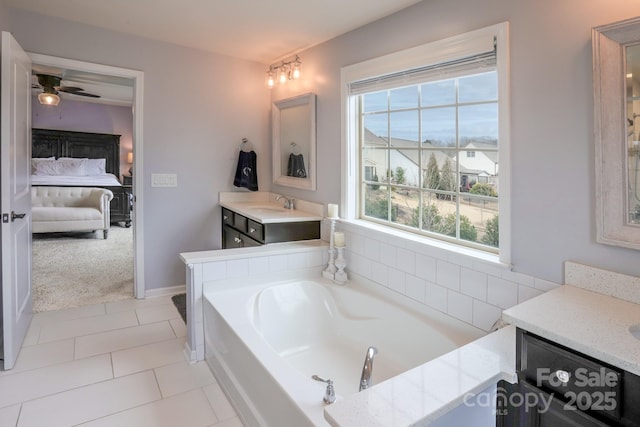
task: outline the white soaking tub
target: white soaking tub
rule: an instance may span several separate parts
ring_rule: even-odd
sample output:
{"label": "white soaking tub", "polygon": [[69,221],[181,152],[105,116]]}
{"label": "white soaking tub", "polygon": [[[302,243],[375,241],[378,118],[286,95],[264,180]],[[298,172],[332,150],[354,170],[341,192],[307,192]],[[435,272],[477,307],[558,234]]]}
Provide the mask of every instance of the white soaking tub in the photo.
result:
{"label": "white soaking tub", "polygon": [[333,380],[338,401],[357,392],[366,350],[370,345],[379,349],[373,363],[373,386],[451,351],[485,334],[480,330],[436,311],[424,307],[377,285],[351,282],[343,287],[320,277],[312,279],[301,279],[243,284],[230,282],[221,288],[204,290],[205,355],[208,363],[248,424],[267,426],[285,426],[328,425],[323,416],[323,398],[326,385],[310,378],[315,374]]}

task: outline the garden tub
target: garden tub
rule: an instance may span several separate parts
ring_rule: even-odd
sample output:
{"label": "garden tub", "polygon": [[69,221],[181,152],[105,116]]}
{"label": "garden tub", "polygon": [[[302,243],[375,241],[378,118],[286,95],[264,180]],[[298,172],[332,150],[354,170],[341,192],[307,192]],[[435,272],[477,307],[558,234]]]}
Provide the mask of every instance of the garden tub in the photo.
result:
{"label": "garden tub", "polygon": [[214,289],[204,288],[205,357],[209,365],[247,424],[265,426],[285,426],[328,425],[323,416],[325,384],[311,379],[314,374],[332,380],[338,400],[357,393],[365,355],[369,346],[375,346],[378,350],[373,363],[373,388],[377,384],[443,355],[484,335],[483,331],[410,300],[378,285],[355,282],[342,286],[318,277],[260,283],[256,279],[251,283],[230,282]]}

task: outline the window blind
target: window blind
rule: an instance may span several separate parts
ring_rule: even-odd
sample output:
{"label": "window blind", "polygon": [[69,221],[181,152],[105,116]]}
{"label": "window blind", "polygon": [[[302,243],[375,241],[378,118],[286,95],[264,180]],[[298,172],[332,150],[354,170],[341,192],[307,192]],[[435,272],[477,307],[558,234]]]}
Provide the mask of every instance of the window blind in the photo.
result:
{"label": "window blind", "polygon": [[475,72],[479,72],[495,70],[496,66],[496,49],[479,53],[473,55],[405,70],[388,74],[351,82],[349,84],[349,95],[357,95],[433,81],[457,77],[470,74]]}

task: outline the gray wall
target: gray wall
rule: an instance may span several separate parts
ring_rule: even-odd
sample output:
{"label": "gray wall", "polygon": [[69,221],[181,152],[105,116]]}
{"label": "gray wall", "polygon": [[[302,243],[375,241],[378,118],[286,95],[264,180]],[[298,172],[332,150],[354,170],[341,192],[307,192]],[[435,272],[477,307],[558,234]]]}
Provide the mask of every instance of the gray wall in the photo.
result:
{"label": "gray wall", "polygon": [[[262,189],[269,190],[270,164],[271,160],[267,130],[268,126],[269,94],[264,85],[264,67],[259,64],[158,42],[20,11],[10,9],[10,29],[26,51],[144,71],[144,212],[145,282],[146,290],[184,284],[184,266],[178,258],[179,252],[220,248],[220,213],[217,204],[217,192],[233,190],[233,175],[241,138],[246,137],[252,141],[258,154],[259,183]],[[175,173],[178,177],[178,188],[151,188],[150,173]]]}
{"label": "gray wall", "polygon": [[[639,276],[638,252],[595,243],[593,121],[592,117],[591,27],[635,16],[637,5],[627,0],[596,1],[558,0],[521,1],[501,0],[429,0],[301,53],[304,79],[271,92],[273,100],[312,91],[318,94],[318,191],[310,192],[273,186],[273,190],[316,202],[337,202],[340,197],[340,176],[336,172],[340,159],[341,122],[339,78],[342,66],[507,20],[511,23],[512,178],[512,260],[516,271],[556,282],[563,282],[563,261],[567,259]],[[251,138],[258,152],[261,189],[270,190],[269,113],[269,92],[263,87],[265,66],[12,10],[10,29],[28,51],[143,70],[145,74],[145,231],[145,270],[148,289],[185,283],[177,253],[219,247],[219,214],[216,208],[217,191],[233,189],[232,178],[240,137]],[[178,189],[150,188],[150,172],[178,173]]]}
{"label": "gray wall", "polygon": [[640,277],[639,252],[595,243],[594,150],[592,84],[591,27],[638,16],[637,3],[626,0],[595,1],[561,0],[515,1],[509,0],[429,0],[301,53],[305,81],[273,89],[272,99],[285,98],[304,91],[312,91],[318,94],[318,164],[318,192],[307,197],[316,201],[339,201],[340,179],[335,167],[339,163],[341,118],[339,81],[341,67],[392,52],[505,21],[510,21],[511,60],[512,176],[512,260],[515,271],[556,282],[563,283],[563,261],[568,259]]}

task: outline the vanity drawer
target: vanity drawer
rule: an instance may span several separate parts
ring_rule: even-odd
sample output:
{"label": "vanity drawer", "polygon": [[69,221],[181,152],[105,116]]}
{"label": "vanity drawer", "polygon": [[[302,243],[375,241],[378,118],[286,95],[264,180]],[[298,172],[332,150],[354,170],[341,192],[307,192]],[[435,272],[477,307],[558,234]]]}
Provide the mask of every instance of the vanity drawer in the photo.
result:
{"label": "vanity drawer", "polygon": [[518,329],[517,366],[519,379],[527,382],[563,400],[568,406],[584,411],[601,415],[619,421],[624,400],[622,384],[623,378],[621,371],[587,356]]}
{"label": "vanity drawer", "polygon": [[262,224],[248,218],[247,230],[247,234],[252,238],[264,244],[264,228]]}
{"label": "vanity drawer", "polygon": [[222,208],[222,220],[224,225],[228,225],[232,226],[233,225],[234,217],[234,212],[231,211],[225,208]]}
{"label": "vanity drawer", "polygon": [[234,213],[233,220],[233,227],[238,230],[244,233],[247,231],[247,225],[248,219],[245,217],[237,213]]}

